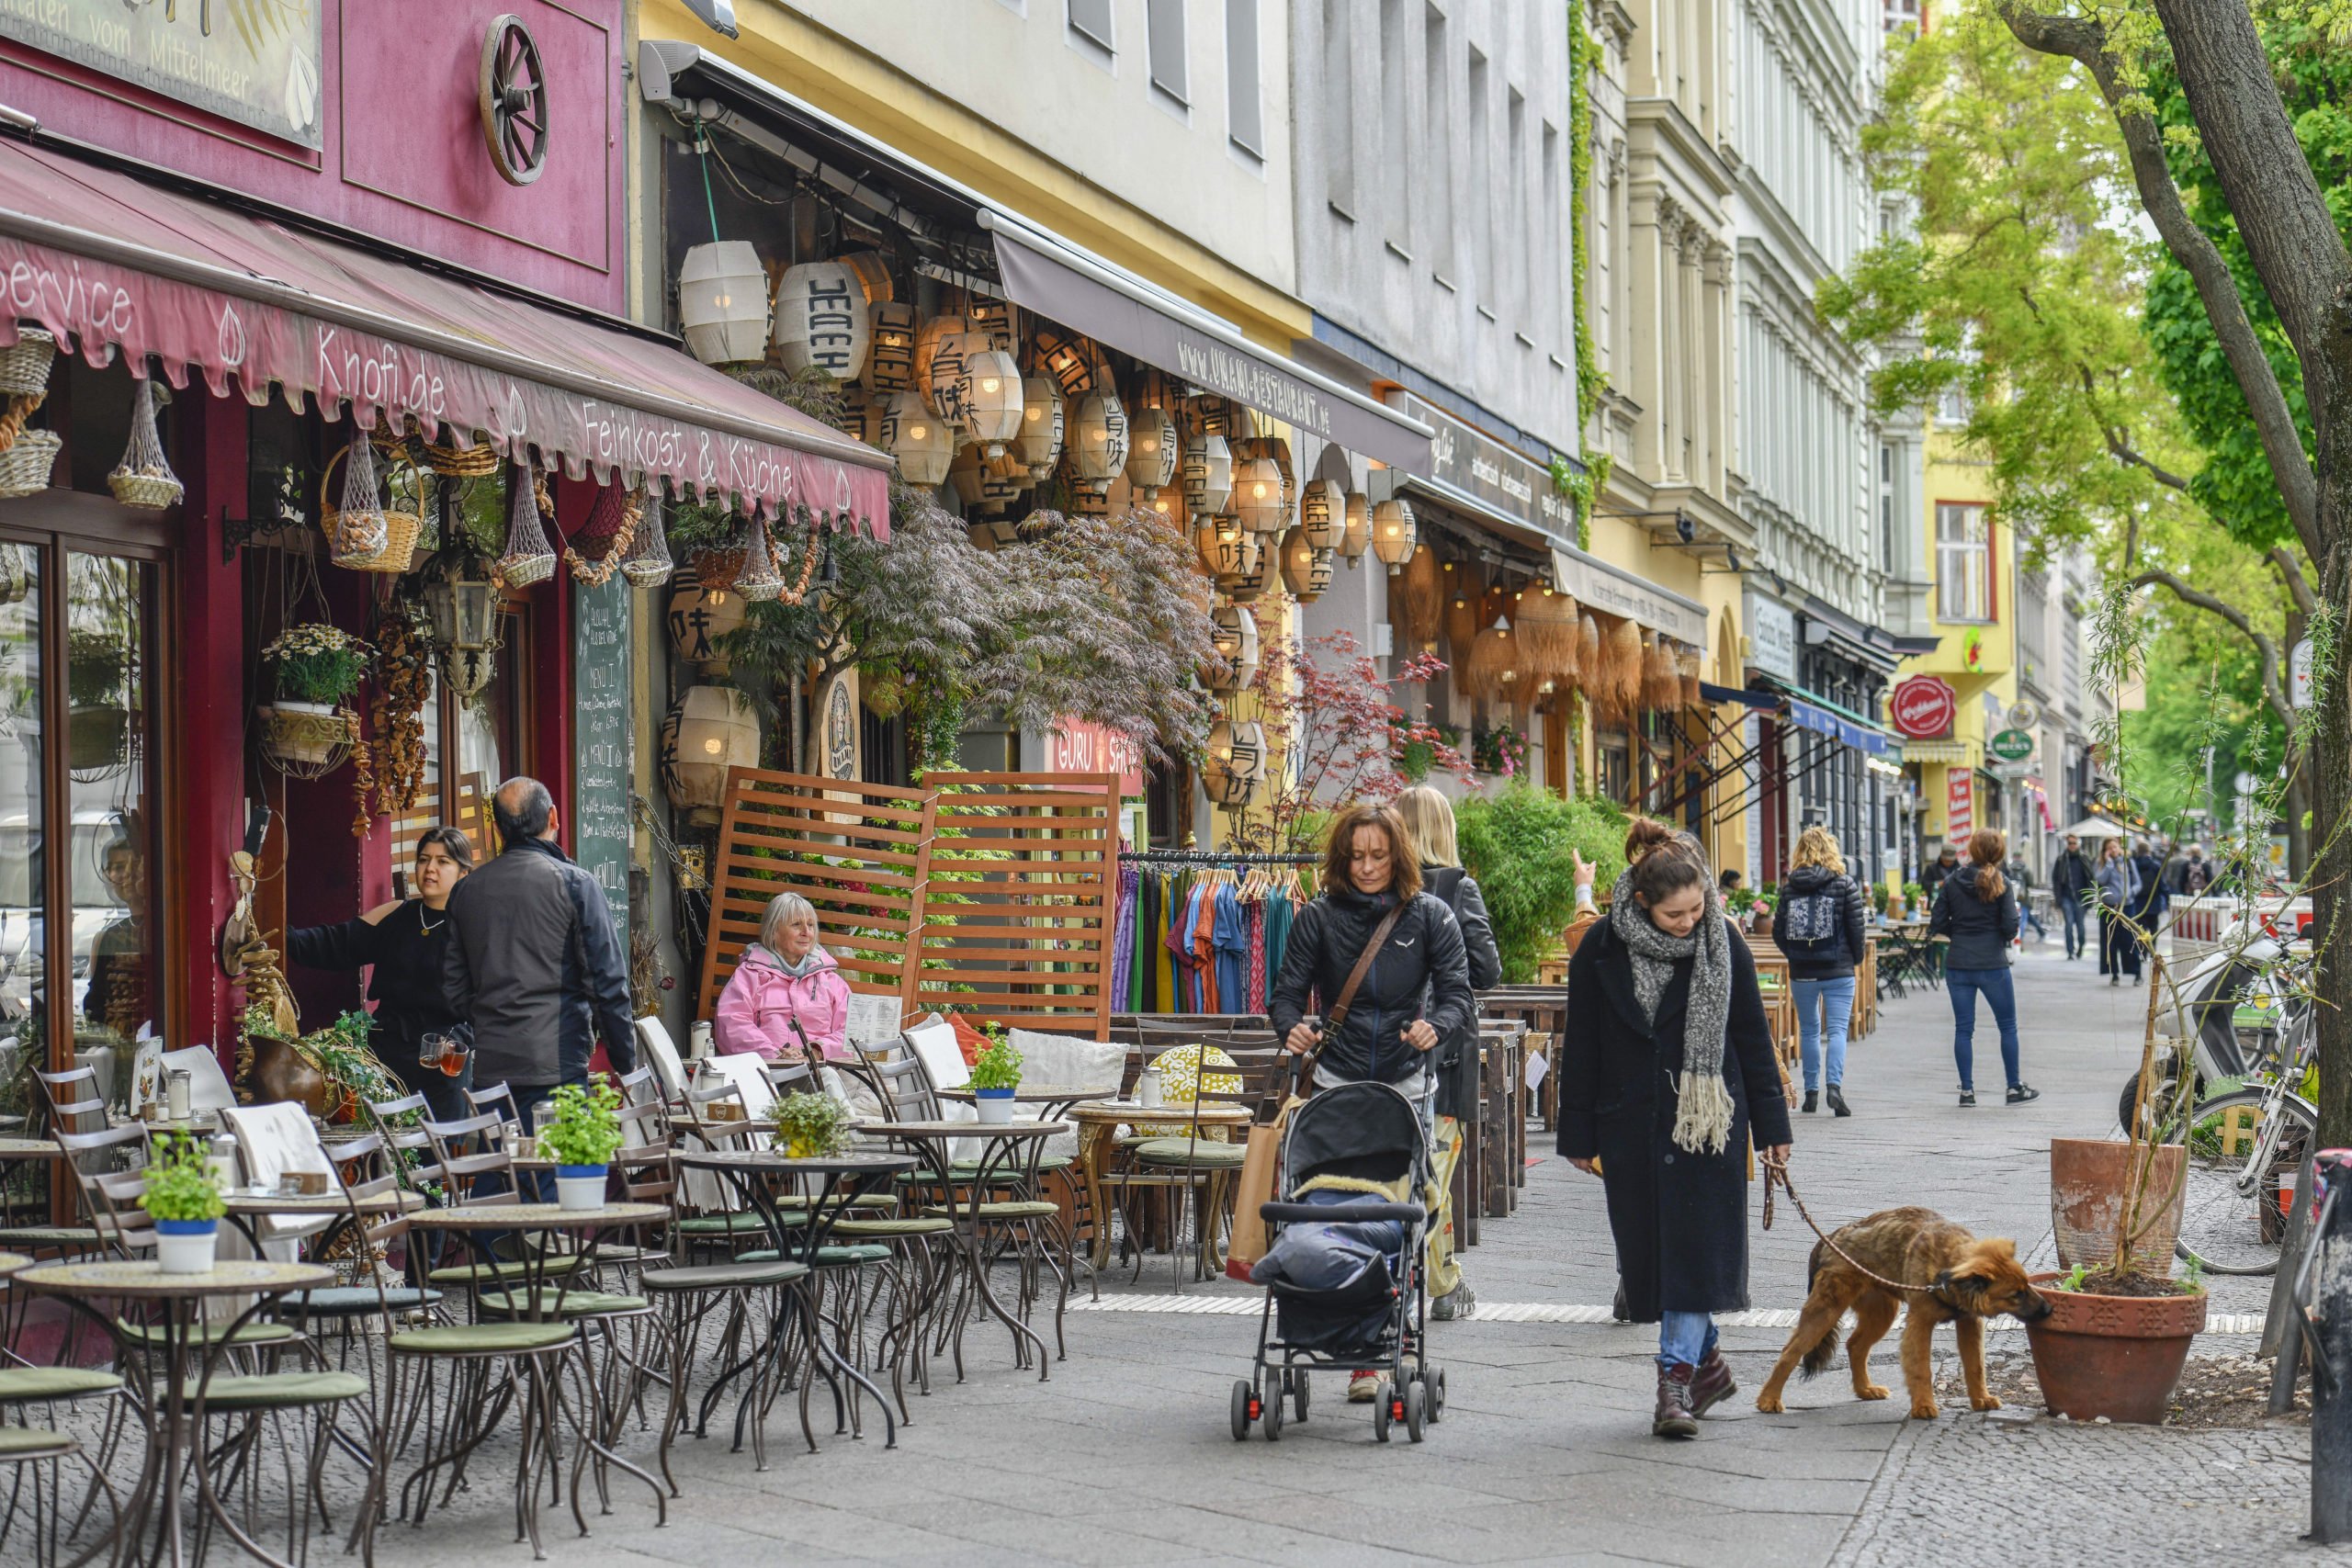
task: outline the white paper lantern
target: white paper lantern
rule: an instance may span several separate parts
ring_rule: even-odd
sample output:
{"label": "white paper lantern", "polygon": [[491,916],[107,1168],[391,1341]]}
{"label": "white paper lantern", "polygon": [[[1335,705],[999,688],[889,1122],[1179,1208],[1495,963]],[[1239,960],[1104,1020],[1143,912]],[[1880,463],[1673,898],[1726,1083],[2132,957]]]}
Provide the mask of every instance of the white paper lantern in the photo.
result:
{"label": "white paper lantern", "polygon": [[1025,405],[1024,389],[1017,363],[1011,355],[990,348],[966,355],[956,398],[966,436],[982,445],[989,458],[1003,457],[1006,446],[1020,434],[1024,420]]}
{"label": "white paper lantern", "polygon": [[886,394],[910,389],[913,383],[913,363],[918,333],[918,316],[914,305],[907,303],[878,303],[869,308],[869,344],[864,378],[870,393]]}
{"label": "white paper lantern", "polygon": [[1057,385],[1049,377],[1033,376],[1023,381],[1023,403],[1021,430],[1014,442],[1014,452],[1026,468],[1032,482],[1041,482],[1049,477],[1058,461],[1064,437],[1065,406]]}
{"label": "white paper lantern", "polygon": [[1219,663],[1209,671],[1204,682],[1213,690],[1230,691],[1245,688],[1255,678],[1260,663],[1260,637],[1253,612],[1244,605],[1223,605],[1213,611],[1212,643]]}
{"label": "white paper lantern", "polygon": [[688,688],[662,725],[661,754],[665,788],[673,806],[680,808],[718,808],[722,803],[729,766],[752,767],[759,761],[759,732],[756,712],[747,695],[729,687],[696,686]]}
{"label": "white paper lantern", "polygon": [[1327,551],[1338,549],[1343,542],[1345,532],[1345,497],[1338,482],[1327,479],[1309,481],[1302,493],[1299,526],[1311,547]]}
{"label": "white paper lantern", "polygon": [[1075,432],[1074,464],[1080,482],[1098,492],[1122,472],[1129,451],[1129,427],[1126,413],[1115,393],[1100,390],[1089,393],[1079,407]]}
{"label": "white paper lantern", "polygon": [[933,397],[934,375],[933,366],[939,348],[951,337],[960,337],[967,330],[966,319],[959,315],[940,315],[924,321],[916,334],[911,386],[936,408]]}
{"label": "white paper lantern", "polygon": [[1228,588],[1247,580],[1255,570],[1262,549],[1261,537],[1241,528],[1236,520],[1199,514],[1193,520],[1193,541],[1204,569],[1211,574],[1220,588]]}
{"label": "white paper lantern", "polygon": [[1242,536],[1258,545],[1254,559],[1245,575],[1234,581],[1220,581],[1217,585],[1234,603],[1246,604],[1255,602],[1276,585],[1280,573],[1280,553],[1275,538],[1241,530]]}
{"label": "white paper lantern", "polygon": [[990,353],[985,333],[968,331],[944,334],[936,343],[919,384],[933,409],[966,434],[967,412],[964,400],[967,386],[964,368],[972,358]]}
{"label": "white paper lantern", "polygon": [[774,310],[773,341],[785,368],[797,374],[813,366],[820,366],[840,381],[851,381],[862,373],[870,345],[868,306],[862,284],[850,266],[837,261],[797,264],[786,271],[778,285]]}
{"label": "white paper lantern", "polygon": [[1372,548],[1377,558],[1387,565],[1391,576],[1396,575],[1414,553],[1417,540],[1417,525],[1409,505],[1402,498],[1393,498],[1378,504],[1372,512]]}
{"label": "white paper lantern", "polygon": [[1278,536],[1285,526],[1281,474],[1275,464],[1267,457],[1252,457],[1238,464],[1233,479],[1232,504],[1244,527],[1255,533]]}
{"label": "white paper lantern", "polygon": [[740,242],[714,242],[690,248],[682,261],[678,281],[681,330],[690,352],[707,365],[763,359],[768,339],[769,305],[766,276],[753,243]]}
{"label": "white paper lantern", "polygon": [[1295,526],[1283,536],[1281,547],[1281,573],[1285,585],[1293,597],[1302,603],[1315,603],[1329,586],[1333,569],[1333,554],[1329,548],[1317,548],[1307,541],[1303,528]]}
{"label": "white paper lantern", "polygon": [[900,474],[909,484],[933,488],[946,479],[956,451],[953,429],[930,409],[919,393],[910,389],[892,396],[878,428],[879,446],[896,457]]}
{"label": "white paper lantern", "polygon": [[1344,532],[1339,551],[1353,568],[1368,550],[1371,537],[1371,510],[1367,498],[1361,492],[1350,491],[1344,495]]}
{"label": "white paper lantern", "polygon": [[1233,463],[1229,445],[1222,435],[1202,432],[1185,439],[1182,463],[1182,484],[1187,507],[1194,513],[1222,513],[1230,503],[1233,480]]}
{"label": "white paper lantern", "polygon": [[1148,501],[1173,479],[1182,453],[1181,443],[1173,421],[1163,409],[1147,408],[1135,412],[1130,425],[1130,446],[1125,470],[1129,480]]}

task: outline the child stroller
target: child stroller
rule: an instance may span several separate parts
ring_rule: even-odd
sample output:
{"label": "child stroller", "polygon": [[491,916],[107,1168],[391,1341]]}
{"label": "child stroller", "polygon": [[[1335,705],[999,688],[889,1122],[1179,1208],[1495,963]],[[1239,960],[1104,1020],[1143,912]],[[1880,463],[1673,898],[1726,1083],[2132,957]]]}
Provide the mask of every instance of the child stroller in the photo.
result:
{"label": "child stroller", "polygon": [[1268,1287],[1252,1376],[1233,1385],[1230,1426],[1238,1441],[1261,1419],[1268,1440],[1279,1440],[1286,1400],[1296,1420],[1307,1418],[1309,1369],[1382,1371],[1374,1413],[1374,1437],[1385,1443],[1398,1422],[1417,1444],[1444,1406],[1444,1372],[1423,1364],[1425,1206],[1431,1168],[1422,1121],[1412,1102],[1393,1087],[1356,1082],[1319,1092],[1291,1111],[1283,1140],[1278,1201],[1261,1204],[1270,1245],[1250,1277]]}

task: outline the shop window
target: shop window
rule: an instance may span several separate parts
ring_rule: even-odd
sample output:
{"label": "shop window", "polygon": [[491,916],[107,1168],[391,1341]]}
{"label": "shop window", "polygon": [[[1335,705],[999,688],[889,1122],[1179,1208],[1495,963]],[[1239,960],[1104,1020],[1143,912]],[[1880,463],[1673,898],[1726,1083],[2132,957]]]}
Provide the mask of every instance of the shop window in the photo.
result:
{"label": "shop window", "polygon": [[1937,509],[1939,619],[1948,622],[1984,622],[1992,619],[1991,573],[1988,508],[1981,504],[1939,502]]}
{"label": "shop window", "polygon": [[1603,798],[1623,805],[1631,804],[1631,753],[1628,736],[1624,730],[1601,731],[1598,739],[1598,783]]}
{"label": "shop window", "polygon": [[472,840],[478,863],[500,852],[492,813],[492,795],[503,780],[529,771],[526,755],[527,654],[533,636],[528,605],[519,603],[504,605],[501,619],[503,649],[497,653],[492,679],[477,694],[463,697],[432,673],[432,693],[423,709],[424,777],[413,807],[392,822],[391,867],[404,895],[418,840],[426,830],[437,825],[459,827]]}

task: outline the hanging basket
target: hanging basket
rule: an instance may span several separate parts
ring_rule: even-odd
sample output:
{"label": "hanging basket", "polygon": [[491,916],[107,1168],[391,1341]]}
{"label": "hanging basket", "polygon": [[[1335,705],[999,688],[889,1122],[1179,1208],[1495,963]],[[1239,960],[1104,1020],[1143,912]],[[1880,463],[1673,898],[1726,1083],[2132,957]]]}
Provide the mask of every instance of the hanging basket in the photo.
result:
{"label": "hanging basket", "polygon": [[[321,527],[329,541],[333,564],[348,570],[390,574],[410,571],[426,522],[421,513],[375,505],[356,508],[348,504],[356,497],[347,474],[342,491],[345,505],[338,507],[330,501],[335,463],[349,461],[349,448],[330,458],[321,484]],[[374,493],[373,464],[370,459],[368,493]]]}
{"label": "hanging basket", "polygon": [[345,710],[322,711],[264,705],[255,710],[260,723],[260,749],[265,759],[288,776],[314,779],[332,772],[347,760],[356,733],[354,716]]}
{"label": "hanging basket", "polygon": [[48,430],[24,430],[0,455],[0,499],[16,499],[40,493],[50,488],[51,473],[62,446],[62,436]]}
{"label": "hanging basket", "polygon": [[33,328],[20,328],[17,343],[0,351],[0,394],[21,396],[40,394],[45,389],[55,355],[55,338],[48,332]]}
{"label": "hanging basket", "polygon": [[511,588],[527,587],[552,577],[560,559],[548,542],[541,522],[537,477],[526,465],[517,465],[510,471],[508,528],[504,550],[494,564],[493,571],[500,581]]}
{"label": "hanging basket", "polygon": [[435,475],[455,479],[471,479],[487,478],[496,473],[503,459],[497,449],[486,444],[460,447],[425,442],[424,447],[425,465]]}
{"label": "hanging basket", "polygon": [[108,477],[109,487],[119,502],[137,508],[161,511],[179,502],[185,489],[170,468],[162,446],[156,422],[154,382],[143,377],[136,381],[129,441],[122,459]]}
{"label": "hanging basket", "polygon": [[639,588],[657,588],[669,581],[674,570],[663,527],[662,496],[657,481],[650,481],[642,497],[635,549],[620,569],[631,585]]}
{"label": "hanging basket", "polygon": [[700,583],[707,589],[734,587],[745,569],[749,552],[745,546],[738,544],[698,547],[694,553],[692,562]]}

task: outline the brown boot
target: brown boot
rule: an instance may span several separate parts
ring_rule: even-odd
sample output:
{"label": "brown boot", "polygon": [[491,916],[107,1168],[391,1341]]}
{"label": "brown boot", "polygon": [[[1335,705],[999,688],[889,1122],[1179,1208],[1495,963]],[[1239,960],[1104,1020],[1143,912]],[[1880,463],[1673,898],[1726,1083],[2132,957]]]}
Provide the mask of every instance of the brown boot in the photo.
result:
{"label": "brown boot", "polygon": [[1690,1438],[1699,1435],[1699,1425],[1691,1408],[1691,1391],[1694,1376],[1693,1369],[1685,1364],[1660,1368],[1656,1408],[1652,1428],[1654,1436]]}
{"label": "brown boot", "polygon": [[1737,1391],[1731,1371],[1718,1349],[1711,1348],[1696,1371],[1691,1382],[1690,1403],[1693,1417],[1703,1416],[1708,1410]]}

